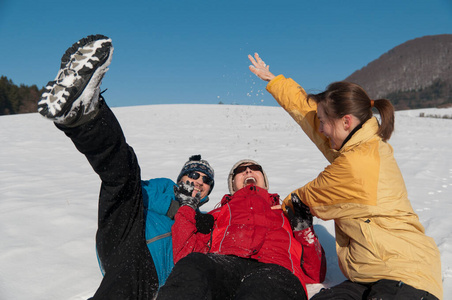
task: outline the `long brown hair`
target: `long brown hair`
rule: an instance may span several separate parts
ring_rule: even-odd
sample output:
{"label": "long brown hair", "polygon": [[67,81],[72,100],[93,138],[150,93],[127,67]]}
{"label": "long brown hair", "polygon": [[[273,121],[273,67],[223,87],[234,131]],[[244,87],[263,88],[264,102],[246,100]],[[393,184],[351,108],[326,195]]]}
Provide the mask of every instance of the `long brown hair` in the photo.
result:
{"label": "long brown hair", "polygon": [[317,94],[309,94],[308,99],[316,102],[318,106],[321,105],[324,109],[326,117],[330,120],[341,118],[348,114],[355,116],[360,122],[362,124],[368,120],[373,116],[372,109],[372,105],[378,110],[381,120],[377,134],[385,141],[389,139],[394,129],[394,108],[390,101],[386,99],[378,99],[372,101],[363,88],[356,84],[348,82],[341,81],[337,82],[331,83],[324,92]]}

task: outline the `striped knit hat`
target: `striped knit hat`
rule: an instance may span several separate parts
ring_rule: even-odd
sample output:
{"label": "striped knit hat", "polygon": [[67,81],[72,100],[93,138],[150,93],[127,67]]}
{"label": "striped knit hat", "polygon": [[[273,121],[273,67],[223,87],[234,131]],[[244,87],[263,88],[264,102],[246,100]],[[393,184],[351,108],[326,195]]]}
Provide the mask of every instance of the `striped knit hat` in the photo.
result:
{"label": "striped knit hat", "polygon": [[209,195],[212,190],[214,186],[214,171],[213,169],[207,161],[201,159],[201,155],[194,155],[189,158],[189,159],[184,165],[178,177],[177,178],[177,182],[180,182],[181,178],[185,175],[193,171],[196,171],[201,172],[205,174],[211,179],[212,183],[210,187],[209,193]]}

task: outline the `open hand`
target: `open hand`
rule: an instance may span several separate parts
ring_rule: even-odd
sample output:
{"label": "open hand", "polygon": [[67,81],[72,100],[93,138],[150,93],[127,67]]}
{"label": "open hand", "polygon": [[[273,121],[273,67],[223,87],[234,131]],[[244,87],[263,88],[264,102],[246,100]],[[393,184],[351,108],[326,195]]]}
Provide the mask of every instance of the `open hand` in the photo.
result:
{"label": "open hand", "polygon": [[260,78],[261,79],[265,81],[271,81],[275,76],[269,70],[269,66],[265,64],[265,62],[261,59],[257,53],[255,53],[254,56],[248,55],[249,60],[251,61],[252,65],[249,66],[250,71]]}

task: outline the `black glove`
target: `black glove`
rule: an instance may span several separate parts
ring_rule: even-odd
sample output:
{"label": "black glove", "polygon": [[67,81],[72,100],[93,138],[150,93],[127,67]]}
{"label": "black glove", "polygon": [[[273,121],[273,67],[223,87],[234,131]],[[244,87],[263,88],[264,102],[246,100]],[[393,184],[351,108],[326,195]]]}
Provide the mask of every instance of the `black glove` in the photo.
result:
{"label": "black glove", "polygon": [[188,181],[184,182],[180,182],[178,185],[174,186],[174,191],[176,199],[179,201],[181,207],[185,205],[190,207],[196,210],[198,208],[201,198],[200,200],[200,195],[199,191],[193,198],[192,193],[194,189],[194,183]]}
{"label": "black glove", "polygon": [[296,193],[291,193],[291,201],[293,206],[293,210],[290,206],[286,206],[287,214],[291,224],[293,231],[298,231],[303,230],[313,225],[313,218],[309,207],[302,202]]}
{"label": "black glove", "polygon": [[213,216],[209,214],[205,214],[198,211],[197,211],[195,216],[196,224],[197,231],[203,234],[208,234],[212,231],[214,224],[214,218]]}

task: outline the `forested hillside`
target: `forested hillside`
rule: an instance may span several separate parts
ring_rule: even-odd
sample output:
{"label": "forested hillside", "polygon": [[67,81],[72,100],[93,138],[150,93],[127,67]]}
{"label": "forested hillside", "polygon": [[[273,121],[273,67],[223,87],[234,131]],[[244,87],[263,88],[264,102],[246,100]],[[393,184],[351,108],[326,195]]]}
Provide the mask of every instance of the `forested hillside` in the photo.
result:
{"label": "forested hillside", "polygon": [[440,35],[426,36],[408,41],[390,50],[361,69],[355,72],[345,79],[359,84],[365,88],[371,98],[377,99],[382,98],[389,98],[397,109],[407,109],[452,106],[452,34]]}
{"label": "forested hillside", "polygon": [[29,86],[23,85],[18,86],[14,84],[12,80],[7,78],[6,76],[0,76],[0,115],[4,115],[37,112],[37,103],[42,92],[43,88],[39,89],[36,85]]}

